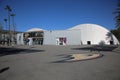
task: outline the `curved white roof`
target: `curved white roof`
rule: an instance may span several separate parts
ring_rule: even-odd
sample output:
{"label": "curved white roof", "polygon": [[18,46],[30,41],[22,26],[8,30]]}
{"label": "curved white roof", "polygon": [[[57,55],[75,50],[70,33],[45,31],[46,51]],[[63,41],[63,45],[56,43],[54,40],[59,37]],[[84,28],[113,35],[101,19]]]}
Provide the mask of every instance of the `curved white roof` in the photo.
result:
{"label": "curved white roof", "polygon": [[89,24],[91,23],[87,24],[81,24],[68,29],[69,30],[76,30],[85,28],[90,29],[98,28],[101,29],[99,28],[109,31],[107,29],[99,25],[95,24]]}
{"label": "curved white roof", "polygon": [[28,30],[25,32],[30,32],[41,31],[45,31],[43,29],[37,28],[32,28]]}
{"label": "curved white roof", "polygon": [[[107,29],[99,25],[95,24],[81,24],[79,25],[78,25],[68,29],[69,30],[80,30],[81,34],[77,34],[80,35],[83,43],[86,44],[88,44],[85,42],[90,41],[91,41],[92,44],[97,44],[102,42],[106,42],[104,43],[109,44],[111,40],[113,41],[114,41],[115,44],[118,44],[118,40],[116,38],[113,34],[110,36],[107,35],[111,33],[108,29]],[[113,40],[111,39],[113,38]]]}

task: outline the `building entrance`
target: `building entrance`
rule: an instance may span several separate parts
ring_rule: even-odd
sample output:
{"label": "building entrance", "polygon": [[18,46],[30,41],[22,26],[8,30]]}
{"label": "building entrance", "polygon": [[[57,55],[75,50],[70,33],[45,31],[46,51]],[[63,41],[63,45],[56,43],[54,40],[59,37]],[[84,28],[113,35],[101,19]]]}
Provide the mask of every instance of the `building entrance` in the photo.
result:
{"label": "building entrance", "polygon": [[66,45],[67,40],[66,37],[58,37],[56,40],[56,45]]}
{"label": "building entrance", "polygon": [[91,45],[91,41],[87,41],[87,45]]}
{"label": "building entrance", "polygon": [[33,38],[33,44],[36,45],[43,45],[43,38]]}
{"label": "building entrance", "polygon": [[43,45],[43,38],[44,40],[43,36],[44,38],[43,34],[44,35],[43,31],[38,31],[34,32],[28,32],[24,33],[24,41],[26,42],[27,39],[30,38],[32,42],[30,43],[33,45]]}

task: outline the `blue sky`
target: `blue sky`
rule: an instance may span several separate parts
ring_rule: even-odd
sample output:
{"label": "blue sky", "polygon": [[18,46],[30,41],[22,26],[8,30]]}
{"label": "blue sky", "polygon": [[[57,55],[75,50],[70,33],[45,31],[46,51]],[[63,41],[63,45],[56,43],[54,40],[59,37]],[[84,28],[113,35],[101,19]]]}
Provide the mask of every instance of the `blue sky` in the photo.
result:
{"label": "blue sky", "polygon": [[112,13],[115,11],[118,0],[0,0],[0,23],[2,23],[5,28],[5,23],[2,19],[7,18],[7,11],[4,9],[6,5],[8,5],[12,8],[12,12],[16,14],[15,18],[15,22],[17,29],[17,31],[25,31],[31,28],[38,27],[36,28],[41,28],[47,30],[62,30],[67,29],[80,24],[89,23],[97,24],[102,26],[110,30],[115,28],[115,22],[114,17],[116,16]]}

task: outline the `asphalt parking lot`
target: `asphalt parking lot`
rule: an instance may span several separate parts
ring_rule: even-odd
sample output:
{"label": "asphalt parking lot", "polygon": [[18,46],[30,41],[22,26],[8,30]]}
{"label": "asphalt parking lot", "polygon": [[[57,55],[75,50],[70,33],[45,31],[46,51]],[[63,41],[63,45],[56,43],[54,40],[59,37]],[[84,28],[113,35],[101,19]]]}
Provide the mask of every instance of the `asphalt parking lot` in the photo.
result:
{"label": "asphalt parking lot", "polygon": [[[90,50],[86,48],[87,49],[83,48],[86,46],[31,46],[33,47],[27,46],[16,46],[18,47],[8,48],[1,48],[2,51],[0,53],[0,80],[120,80],[120,53],[118,52],[106,50],[96,51],[90,51]],[[66,56],[70,54],[76,54],[74,53],[78,54],[80,53],[85,54],[96,53],[103,54],[104,56],[100,58],[89,60],[74,62],[58,62],[67,58]]]}

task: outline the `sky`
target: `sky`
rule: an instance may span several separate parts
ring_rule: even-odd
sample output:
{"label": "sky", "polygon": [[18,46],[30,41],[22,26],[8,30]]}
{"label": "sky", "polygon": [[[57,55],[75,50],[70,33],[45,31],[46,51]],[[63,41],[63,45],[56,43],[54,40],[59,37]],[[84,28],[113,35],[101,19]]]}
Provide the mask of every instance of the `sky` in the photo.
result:
{"label": "sky", "polygon": [[[100,25],[108,29],[108,30],[115,29],[115,22],[114,18],[115,16],[113,13],[117,7],[118,0],[0,0],[0,22],[5,28],[5,24],[4,19],[7,18],[8,18],[7,13],[8,12],[4,9],[6,5],[9,5],[11,7],[12,11],[15,15],[14,19],[17,30],[18,31],[27,31],[28,29],[35,28],[39,28],[47,30],[64,30],[75,26],[81,24],[89,23],[96,24]],[[11,24],[12,26],[12,21]]]}

